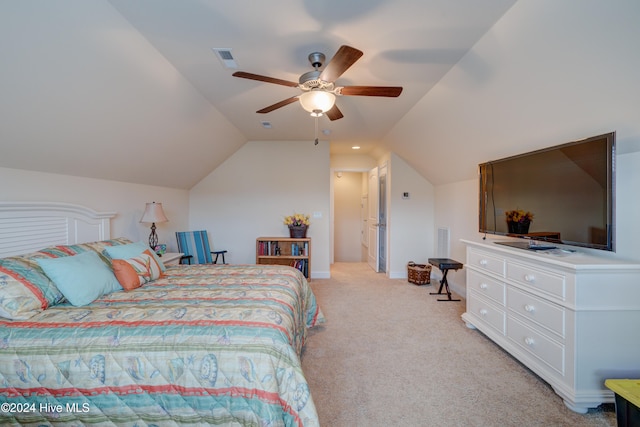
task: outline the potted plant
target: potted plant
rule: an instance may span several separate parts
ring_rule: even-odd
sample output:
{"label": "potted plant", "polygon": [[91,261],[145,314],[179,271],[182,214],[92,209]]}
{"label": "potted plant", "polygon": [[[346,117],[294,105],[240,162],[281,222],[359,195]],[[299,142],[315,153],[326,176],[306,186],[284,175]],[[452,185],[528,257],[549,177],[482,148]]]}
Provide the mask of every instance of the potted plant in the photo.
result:
{"label": "potted plant", "polygon": [[508,228],[508,232],[514,234],[527,234],[529,230],[530,223],[532,222],[534,216],[531,212],[522,210],[520,209],[505,211]]}
{"label": "potted plant", "polygon": [[306,233],[309,225],[310,225],[310,219],[309,215],[303,214],[295,213],[292,215],[284,217],[284,224],[288,226],[290,233],[290,238],[302,238],[306,237]]}

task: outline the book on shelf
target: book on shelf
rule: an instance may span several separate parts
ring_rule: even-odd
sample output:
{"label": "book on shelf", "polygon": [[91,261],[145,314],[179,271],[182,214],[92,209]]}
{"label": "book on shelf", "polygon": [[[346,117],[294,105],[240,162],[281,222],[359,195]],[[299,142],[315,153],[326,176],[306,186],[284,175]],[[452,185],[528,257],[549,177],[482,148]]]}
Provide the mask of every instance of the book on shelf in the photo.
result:
{"label": "book on shelf", "polygon": [[301,271],[305,277],[308,277],[308,260],[304,259],[297,259],[292,261],[290,265],[295,268]]}
{"label": "book on shelf", "polygon": [[291,243],[291,255],[294,256],[308,256],[308,242],[304,242],[303,244],[299,243]]}
{"label": "book on shelf", "polygon": [[261,255],[270,255],[270,247],[269,242],[265,241],[260,241],[258,244],[258,254]]}
{"label": "book on shelf", "polygon": [[276,256],[281,254],[279,243],[276,241],[259,241],[258,244],[258,255],[265,256]]}

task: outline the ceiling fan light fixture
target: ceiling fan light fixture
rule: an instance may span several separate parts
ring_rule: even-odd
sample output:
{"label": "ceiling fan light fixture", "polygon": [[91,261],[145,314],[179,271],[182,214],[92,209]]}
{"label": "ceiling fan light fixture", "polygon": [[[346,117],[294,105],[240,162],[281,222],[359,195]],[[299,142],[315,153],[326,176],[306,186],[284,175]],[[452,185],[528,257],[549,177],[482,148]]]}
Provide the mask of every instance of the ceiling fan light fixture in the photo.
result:
{"label": "ceiling fan light fixture", "polygon": [[311,90],[300,95],[299,98],[300,103],[305,110],[315,117],[319,116],[328,111],[334,106],[336,97],[333,93],[320,90]]}
{"label": "ceiling fan light fixture", "polygon": [[[337,96],[398,97],[402,91],[403,87],[385,86],[354,86],[336,87],[335,81],[363,55],[362,51],[346,45],[342,45],[333,57],[325,66],[324,62],[326,58],[323,53],[315,52],[309,55],[309,60],[314,70],[302,74],[299,78],[297,83],[293,81],[279,79],[267,76],[240,71],[236,71],[232,75],[236,77],[300,89],[303,93],[288,98],[259,110],[255,112],[261,114],[267,113],[299,101],[304,110],[311,114],[316,120],[323,115],[327,116],[329,120],[333,121],[343,118],[343,114],[335,103]],[[229,51],[227,56],[231,56]]]}

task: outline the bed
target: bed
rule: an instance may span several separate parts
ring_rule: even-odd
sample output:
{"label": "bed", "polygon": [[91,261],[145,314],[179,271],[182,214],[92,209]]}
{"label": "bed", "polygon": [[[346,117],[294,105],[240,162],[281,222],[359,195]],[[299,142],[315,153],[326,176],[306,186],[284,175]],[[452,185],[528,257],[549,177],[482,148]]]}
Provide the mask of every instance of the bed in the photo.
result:
{"label": "bed", "polygon": [[[109,220],[114,214],[102,214],[73,205],[8,203],[0,203],[0,278],[0,361],[0,425],[95,425],[99,426],[208,425],[319,426],[315,408],[300,362],[307,330],[325,320],[305,277],[293,267],[256,265],[165,266],[160,262],[137,276],[141,286],[111,290],[88,303],[77,299],[47,263],[62,263],[62,275],[69,272],[68,263],[86,257],[112,268],[134,259],[151,265],[153,256],[142,254],[127,258],[109,255],[133,250],[140,243],[121,238],[109,240]],[[74,270],[75,293],[81,294],[102,276],[94,270],[87,272]],[[42,239],[42,229],[34,233],[45,222],[49,231],[56,222],[61,237],[46,237],[51,245],[32,251]],[[7,257],[9,246],[20,247],[19,254]]]}

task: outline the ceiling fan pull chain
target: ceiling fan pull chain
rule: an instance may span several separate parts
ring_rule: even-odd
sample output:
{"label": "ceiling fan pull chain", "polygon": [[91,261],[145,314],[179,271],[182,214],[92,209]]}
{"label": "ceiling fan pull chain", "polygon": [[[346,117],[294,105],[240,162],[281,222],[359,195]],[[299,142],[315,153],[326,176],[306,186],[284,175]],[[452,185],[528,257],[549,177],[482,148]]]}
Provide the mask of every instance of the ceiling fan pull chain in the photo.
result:
{"label": "ceiling fan pull chain", "polygon": [[314,145],[318,145],[319,140],[318,139],[318,116],[315,116],[315,141]]}

